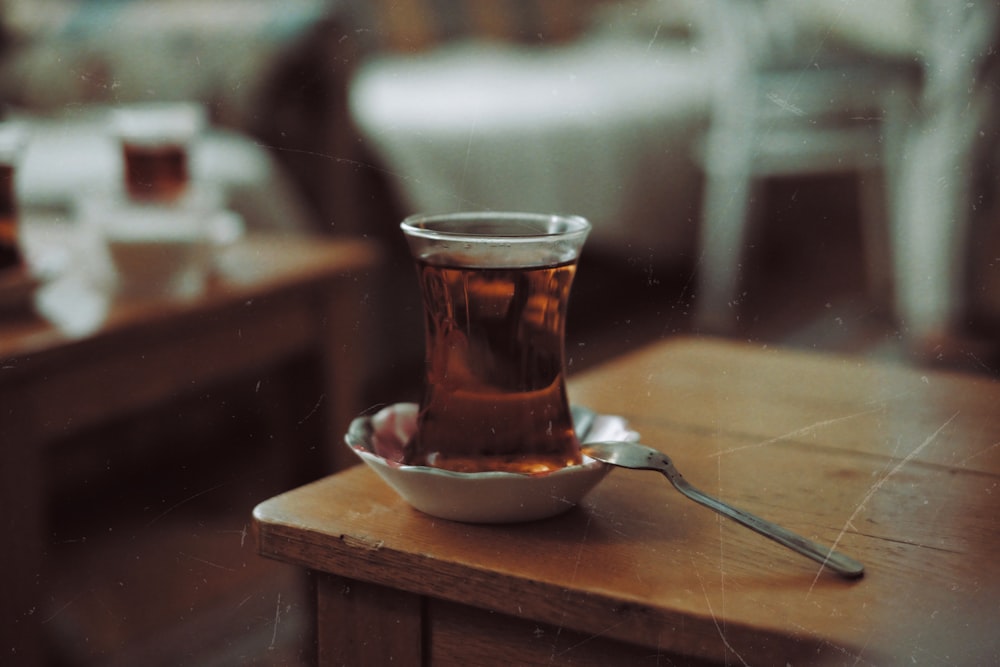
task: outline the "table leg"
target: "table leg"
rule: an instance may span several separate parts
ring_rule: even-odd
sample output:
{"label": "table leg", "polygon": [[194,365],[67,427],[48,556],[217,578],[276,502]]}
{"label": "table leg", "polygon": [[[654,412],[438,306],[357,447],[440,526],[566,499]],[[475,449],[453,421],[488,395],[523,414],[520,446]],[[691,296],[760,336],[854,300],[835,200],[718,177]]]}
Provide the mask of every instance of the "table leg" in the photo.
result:
{"label": "table leg", "polygon": [[322,666],[347,665],[424,665],[423,603],[420,596],[372,584],[316,572],[317,604],[318,664]]}
{"label": "table leg", "polygon": [[0,587],[0,664],[41,665],[45,662],[42,635],[45,611],[40,605],[41,571],[44,554],[44,537],[43,532],[44,496],[40,448],[31,436],[30,428],[17,428],[25,418],[24,411],[13,395],[0,392],[0,403],[4,410],[3,418],[6,423],[0,434],[0,528],[4,534],[3,565]]}

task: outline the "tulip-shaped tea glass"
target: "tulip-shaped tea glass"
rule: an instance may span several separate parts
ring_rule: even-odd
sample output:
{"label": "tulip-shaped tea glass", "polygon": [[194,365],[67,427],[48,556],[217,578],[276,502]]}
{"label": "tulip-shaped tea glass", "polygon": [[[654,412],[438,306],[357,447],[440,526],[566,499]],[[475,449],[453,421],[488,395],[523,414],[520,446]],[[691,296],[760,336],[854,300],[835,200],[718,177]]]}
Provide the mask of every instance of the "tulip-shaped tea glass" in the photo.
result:
{"label": "tulip-shaped tea glass", "polygon": [[503,471],[542,473],[581,463],[582,457],[573,426],[565,384],[564,343],[568,299],[580,252],[591,225],[581,217],[534,214],[485,212],[409,217],[401,225],[416,264],[422,294],[425,323],[426,374],[416,433],[406,449],[405,462],[464,472]]}
{"label": "tulip-shaped tea glass", "polygon": [[190,155],[195,141],[207,122],[204,108],[194,103],[149,102],[126,105],[115,109],[113,117],[114,128],[121,143],[126,191],[134,199],[141,201],[172,202],[186,193],[190,182]]}

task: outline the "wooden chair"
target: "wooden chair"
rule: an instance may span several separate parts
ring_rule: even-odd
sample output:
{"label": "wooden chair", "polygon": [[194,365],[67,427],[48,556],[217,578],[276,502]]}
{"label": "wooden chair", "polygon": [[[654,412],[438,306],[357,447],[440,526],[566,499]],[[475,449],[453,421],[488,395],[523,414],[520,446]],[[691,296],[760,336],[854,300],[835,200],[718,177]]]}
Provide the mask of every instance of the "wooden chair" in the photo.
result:
{"label": "wooden chair", "polygon": [[824,48],[822,37],[801,30],[785,3],[762,0],[713,0],[704,7],[705,47],[716,61],[712,114],[702,156],[706,180],[704,191],[695,320],[702,331],[730,333],[737,327],[745,255],[759,221],[760,185],[770,177],[844,173],[857,174],[859,205],[870,292],[876,303],[887,305],[891,299],[892,280],[889,237],[891,163],[901,137],[906,106],[910,104],[916,82],[913,67],[839,49]]}

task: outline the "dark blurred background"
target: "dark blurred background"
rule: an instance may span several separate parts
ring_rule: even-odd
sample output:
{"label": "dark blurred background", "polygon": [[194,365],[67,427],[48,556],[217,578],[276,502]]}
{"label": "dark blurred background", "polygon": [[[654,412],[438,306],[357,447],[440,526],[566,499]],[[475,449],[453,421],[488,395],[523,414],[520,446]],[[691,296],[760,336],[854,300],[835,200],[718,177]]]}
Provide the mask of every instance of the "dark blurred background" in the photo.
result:
{"label": "dark blurred background", "polygon": [[[647,342],[683,334],[724,336],[996,377],[1000,372],[1000,218],[998,203],[998,8],[990,2],[796,0],[506,0],[491,3],[450,0],[117,0],[2,0],[1,5],[0,99],[8,113],[59,123],[92,109],[154,99],[203,103],[213,124],[263,151],[277,187],[256,194],[274,205],[269,218],[258,205],[246,210],[247,226],[290,234],[365,237],[381,245],[388,258],[366,302],[374,343],[361,390],[366,406],[418,398],[423,363],[420,303],[398,222],[411,213],[482,209],[584,214],[594,225],[574,285],[567,336],[567,364],[572,375]],[[308,658],[307,590],[295,572],[257,557],[249,530],[251,507],[283,489],[268,441],[271,426],[257,409],[261,387],[238,383],[78,435],[50,451],[52,529],[41,613],[55,664],[296,665]],[[26,167],[20,190],[24,210],[58,207],[93,170],[76,145],[53,134],[44,150],[65,171]],[[275,401],[300,370],[270,385]]]}

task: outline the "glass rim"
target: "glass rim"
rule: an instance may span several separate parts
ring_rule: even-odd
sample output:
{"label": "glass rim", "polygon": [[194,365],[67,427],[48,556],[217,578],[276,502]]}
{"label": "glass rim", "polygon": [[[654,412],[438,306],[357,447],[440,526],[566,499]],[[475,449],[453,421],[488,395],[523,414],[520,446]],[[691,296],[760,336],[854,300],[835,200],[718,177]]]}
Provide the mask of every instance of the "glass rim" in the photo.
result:
{"label": "glass rim", "polygon": [[[504,211],[472,211],[437,214],[417,214],[406,217],[400,224],[401,229],[407,234],[428,239],[472,241],[485,241],[497,239],[509,242],[521,240],[530,242],[550,238],[563,238],[589,232],[592,226],[590,222],[581,216],[573,215]],[[492,228],[487,230],[462,229],[467,225],[478,223],[487,225],[507,222],[517,222],[523,225],[519,230],[505,233]]]}

